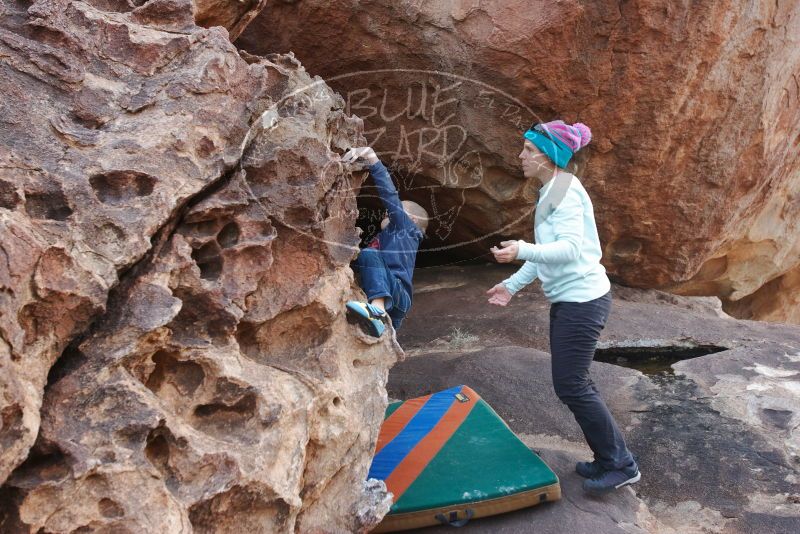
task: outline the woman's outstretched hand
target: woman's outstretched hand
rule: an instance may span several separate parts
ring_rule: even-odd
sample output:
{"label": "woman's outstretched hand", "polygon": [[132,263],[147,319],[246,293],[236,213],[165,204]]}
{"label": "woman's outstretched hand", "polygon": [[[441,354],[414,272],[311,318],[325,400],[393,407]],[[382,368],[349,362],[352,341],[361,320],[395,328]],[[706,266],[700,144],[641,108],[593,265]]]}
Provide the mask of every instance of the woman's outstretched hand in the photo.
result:
{"label": "woman's outstretched hand", "polygon": [[486,292],[489,297],[488,303],[496,305],[501,306],[506,306],[510,302],[512,295],[508,290],[504,284],[500,283],[490,289]]}
{"label": "woman's outstretched hand", "polygon": [[500,243],[502,248],[492,247],[490,250],[493,254],[496,261],[500,263],[507,263],[516,260],[519,250],[519,246],[518,241],[515,240],[511,241],[504,241]]}
{"label": "woman's outstretched hand", "polygon": [[354,163],[360,159],[365,161],[371,165],[378,162],[379,159],[371,147],[358,147],[354,148],[350,148],[341,158],[342,162],[347,163]]}

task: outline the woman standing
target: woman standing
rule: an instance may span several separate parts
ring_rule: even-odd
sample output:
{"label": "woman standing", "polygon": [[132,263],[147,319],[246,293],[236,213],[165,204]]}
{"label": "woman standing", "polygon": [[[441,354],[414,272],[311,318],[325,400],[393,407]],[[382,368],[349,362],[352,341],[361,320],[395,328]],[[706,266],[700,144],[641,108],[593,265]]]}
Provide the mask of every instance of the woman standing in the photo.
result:
{"label": "woman standing", "polygon": [[591,200],[577,177],[564,171],[572,155],[591,141],[591,131],[582,123],[570,125],[558,120],[536,125],[524,133],[524,146],[519,156],[525,178],[538,178],[542,183],[534,224],[535,244],[518,241],[505,241],[491,249],[497,261],[503,263],[519,259],[525,260],[524,265],[512,276],[487,292],[491,304],[506,306],[514,294],[538,277],[541,281],[544,293],[550,302],[550,344],[552,359],[552,377],[556,395],[571,410],[594,454],[593,462],[579,462],[576,466],[577,473],[586,478],[582,487],[589,493],[604,493],[641,480],[639,469],[616,423],[599,394],[589,375],[589,369],[600,333],[607,321],[611,305],[610,282],[600,261],[601,251]]}

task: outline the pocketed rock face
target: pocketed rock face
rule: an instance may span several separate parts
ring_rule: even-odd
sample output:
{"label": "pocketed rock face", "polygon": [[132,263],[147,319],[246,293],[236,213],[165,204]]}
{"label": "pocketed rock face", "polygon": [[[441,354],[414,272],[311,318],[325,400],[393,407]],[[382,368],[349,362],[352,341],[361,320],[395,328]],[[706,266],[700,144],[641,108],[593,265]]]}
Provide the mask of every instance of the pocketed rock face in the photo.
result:
{"label": "pocketed rock face", "polygon": [[[220,189],[193,206],[149,268],[115,299],[97,332],[59,362],[45,399],[41,434],[32,456],[8,481],[16,491],[19,519],[32,531],[69,532],[81,526],[135,532],[357,532],[365,526],[354,523],[370,455],[384,408],[386,371],[400,350],[393,341],[378,342],[355,332],[342,317],[343,300],[351,293],[350,249],[335,245],[356,243],[351,219],[330,217],[330,212],[352,212],[349,178],[336,165],[320,176],[315,175],[331,157],[325,136],[327,118],[302,111],[281,117],[251,145],[243,167]],[[338,103],[329,93],[328,107]],[[164,513],[147,513],[158,506]]]}
{"label": "pocketed rock face", "polygon": [[0,530],[15,532],[104,530],[118,532],[262,532],[361,531],[381,519],[366,510],[377,498],[364,494],[364,479],[386,402],[384,386],[388,368],[402,353],[393,339],[372,340],[345,323],[342,303],[359,295],[348,266],[356,242],[354,189],[360,185],[332,151],[361,142],[361,122],[342,113],[344,102],[323,84],[315,83],[291,56],[241,57],[221,30],[194,27],[190,2],[152,1],[140,7],[52,0],[4,4],[0,34],[3,104],[0,238],[6,261],[0,263],[2,290],[0,401],[2,480],[16,467],[0,490]]}
{"label": "pocketed rock face", "polygon": [[0,243],[4,258],[0,265],[0,367],[0,481],[24,459],[37,434],[41,397],[49,368],[68,343],[105,309],[107,293],[124,271],[147,253],[151,239],[191,197],[214,182],[237,161],[256,100],[269,82],[264,66],[243,62],[220,29],[203,30],[193,25],[189,2],[157,0],[123,14],[106,3],[42,0],[34,3],[5,1],[0,4],[0,118]]}
{"label": "pocketed rock face", "polygon": [[[592,127],[594,139],[577,159],[577,172],[592,196],[604,250],[604,264],[620,283],[697,295],[716,295],[730,305],[800,264],[800,164],[797,148],[800,137],[800,9],[797,2],[715,2],[669,3],[640,0],[622,3],[605,0],[550,2],[330,2],[307,0],[293,3],[270,2],[236,42],[250,52],[292,50],[310,71],[323,76],[344,95],[348,92],[380,148],[413,177],[415,188],[407,194],[445,217],[450,207],[462,207],[444,243],[435,242],[438,221],[432,222],[429,247],[469,243],[454,250],[467,257],[483,253],[503,237],[530,238],[529,212],[539,184],[523,181],[516,157],[521,147],[520,130],[536,120],[582,121]],[[434,157],[440,144],[415,143],[420,131],[420,86],[427,83],[449,88],[439,100],[455,98],[458,105],[440,109],[440,116],[455,113],[449,123],[463,126],[468,134],[459,151],[444,151],[455,159],[470,152],[481,179],[455,182],[439,178],[450,163]],[[770,311],[770,320],[795,318],[797,313],[783,307]],[[463,77],[432,80],[424,69]],[[759,317],[763,307],[756,303],[740,312]],[[434,187],[436,206],[424,195],[425,187]],[[379,69],[413,69],[395,77]],[[523,220],[484,241],[472,241]],[[398,116],[409,100],[412,117]],[[428,92],[428,118],[434,102]]]}

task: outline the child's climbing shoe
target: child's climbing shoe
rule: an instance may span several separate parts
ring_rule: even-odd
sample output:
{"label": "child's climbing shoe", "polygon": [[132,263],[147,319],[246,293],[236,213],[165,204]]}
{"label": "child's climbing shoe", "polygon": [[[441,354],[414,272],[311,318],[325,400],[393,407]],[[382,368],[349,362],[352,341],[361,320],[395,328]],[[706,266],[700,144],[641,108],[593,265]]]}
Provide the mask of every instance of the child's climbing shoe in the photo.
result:
{"label": "child's climbing shoe", "polygon": [[371,304],[358,301],[348,301],[346,305],[348,322],[359,324],[366,333],[374,337],[380,337],[383,333],[386,327],[385,322],[387,315],[385,311]]}
{"label": "child's climbing shoe", "polygon": [[595,495],[601,495],[620,488],[624,486],[638,482],[641,477],[638,467],[635,463],[630,466],[619,470],[614,470],[604,471],[596,478],[585,480],[583,483],[583,488],[587,493]]}

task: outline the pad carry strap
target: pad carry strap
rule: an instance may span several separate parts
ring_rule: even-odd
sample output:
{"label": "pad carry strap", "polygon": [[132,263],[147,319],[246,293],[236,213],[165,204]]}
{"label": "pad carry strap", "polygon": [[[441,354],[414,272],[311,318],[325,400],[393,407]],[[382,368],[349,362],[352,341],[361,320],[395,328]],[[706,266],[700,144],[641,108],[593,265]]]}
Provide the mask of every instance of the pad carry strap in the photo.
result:
{"label": "pad carry strap", "polygon": [[440,523],[454,527],[461,527],[467,524],[470,519],[475,515],[472,509],[466,509],[464,512],[464,518],[458,521],[458,511],[450,511],[448,514],[449,518],[441,513],[436,515],[435,517]]}

